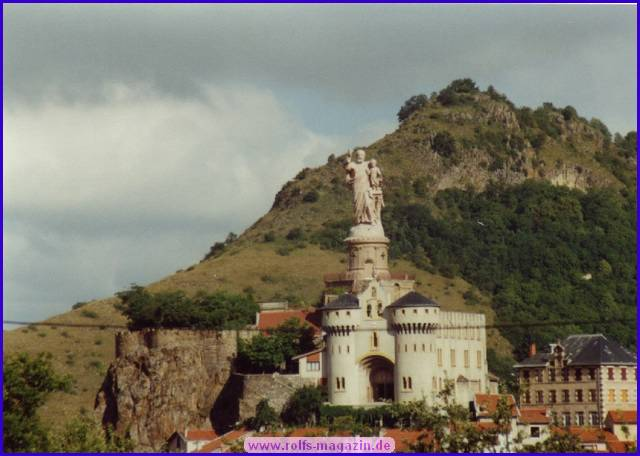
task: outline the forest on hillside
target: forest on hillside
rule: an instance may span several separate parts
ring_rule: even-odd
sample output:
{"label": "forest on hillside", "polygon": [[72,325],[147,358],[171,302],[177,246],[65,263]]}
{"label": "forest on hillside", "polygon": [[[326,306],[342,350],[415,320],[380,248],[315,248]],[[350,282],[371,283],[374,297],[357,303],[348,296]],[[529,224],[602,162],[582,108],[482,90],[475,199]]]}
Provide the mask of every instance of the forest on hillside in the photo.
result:
{"label": "forest on hillside", "polygon": [[[568,326],[520,326],[501,328],[501,332],[514,346],[516,358],[523,356],[529,343],[546,344],[571,333],[606,333],[630,348],[635,348],[636,295],[635,282],[636,223],[635,196],[608,189],[592,189],[586,192],[555,186],[545,182],[527,181],[517,186],[490,185],[485,191],[450,189],[437,192],[432,204],[389,205],[383,214],[386,233],[391,241],[391,258],[409,258],[420,268],[450,277],[460,276],[481,290],[491,295],[499,323],[576,321]],[[348,225],[347,221],[329,224],[314,237],[315,241],[328,248],[341,249]],[[625,321],[607,325],[579,323],[583,321],[623,319]],[[475,302],[474,292],[466,295],[467,303]]]}

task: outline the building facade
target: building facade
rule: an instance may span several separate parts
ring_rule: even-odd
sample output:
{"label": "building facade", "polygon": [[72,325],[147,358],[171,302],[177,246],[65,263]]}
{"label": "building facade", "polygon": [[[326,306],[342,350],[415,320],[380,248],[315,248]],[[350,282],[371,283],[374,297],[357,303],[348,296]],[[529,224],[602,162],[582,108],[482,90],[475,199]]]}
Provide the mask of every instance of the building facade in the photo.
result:
{"label": "building facade", "polygon": [[[346,241],[348,253],[347,271],[325,276],[327,291],[322,312],[322,328],[325,335],[324,349],[322,354],[330,403],[344,405],[360,405],[392,401],[406,401],[423,399],[432,404],[449,380],[455,385],[454,395],[458,402],[469,403],[475,393],[488,392],[490,384],[487,368],[485,318],[484,314],[444,311],[437,302],[414,291],[415,281],[411,275],[390,273],[387,262],[389,241],[385,236],[381,225],[359,225],[353,227]],[[347,290],[340,294],[331,294],[336,289]]]}
{"label": "building facade", "polygon": [[533,344],[528,358],[515,365],[521,392],[520,403],[525,406],[529,405],[544,406],[550,409],[553,421],[560,426],[603,426],[605,417],[609,411],[625,410],[636,410],[637,365],[636,356],[602,334],[572,335],[557,343],[550,344],[547,352],[537,353]]}

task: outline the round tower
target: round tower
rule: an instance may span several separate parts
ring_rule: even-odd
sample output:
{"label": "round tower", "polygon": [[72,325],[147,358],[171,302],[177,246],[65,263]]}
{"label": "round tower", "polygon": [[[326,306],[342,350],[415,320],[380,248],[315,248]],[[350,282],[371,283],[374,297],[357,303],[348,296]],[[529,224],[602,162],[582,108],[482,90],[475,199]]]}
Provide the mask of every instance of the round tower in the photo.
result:
{"label": "round tower", "polygon": [[327,387],[329,402],[338,405],[353,405],[357,404],[359,388],[357,376],[352,374],[356,365],[356,333],[360,319],[360,307],[358,298],[354,294],[346,293],[341,295],[336,299],[322,307],[322,326],[325,333],[325,347],[327,364]]}
{"label": "round tower", "polygon": [[377,279],[384,280],[390,277],[388,262],[388,253],[389,239],[385,236],[383,228],[381,224],[370,225],[364,224],[360,224],[351,228],[349,235],[345,240],[348,252],[348,263],[346,277],[354,282],[354,290],[359,290],[358,285],[366,281],[373,279]]}
{"label": "round tower", "polygon": [[436,358],[436,336],[435,331],[438,325],[440,306],[434,301],[416,292],[409,292],[389,306],[392,326],[395,337],[395,355],[396,363],[394,373],[394,389],[395,401],[400,402],[425,399],[432,404],[437,388],[435,380],[438,376]]}

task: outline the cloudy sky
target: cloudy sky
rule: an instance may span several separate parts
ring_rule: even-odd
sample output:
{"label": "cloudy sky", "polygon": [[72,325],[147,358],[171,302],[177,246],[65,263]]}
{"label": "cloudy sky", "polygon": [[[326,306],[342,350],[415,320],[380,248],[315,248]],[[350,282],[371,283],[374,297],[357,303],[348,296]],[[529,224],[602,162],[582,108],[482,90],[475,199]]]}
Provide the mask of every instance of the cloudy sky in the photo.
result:
{"label": "cloudy sky", "polygon": [[537,106],[546,100],[560,106],[571,104],[585,117],[599,117],[615,132],[636,129],[636,11],[634,6],[282,6],[223,6],[3,5],[3,248],[4,319],[40,319],[67,310],[74,302],[109,296],[133,282],[145,284],[199,261],[215,240],[222,240],[229,231],[240,232],[270,207],[275,192],[302,167],[322,164],[328,155],[371,142],[396,127],[396,111],[409,96],[439,90],[454,78],[471,77],[483,88],[492,84],[519,105]]}

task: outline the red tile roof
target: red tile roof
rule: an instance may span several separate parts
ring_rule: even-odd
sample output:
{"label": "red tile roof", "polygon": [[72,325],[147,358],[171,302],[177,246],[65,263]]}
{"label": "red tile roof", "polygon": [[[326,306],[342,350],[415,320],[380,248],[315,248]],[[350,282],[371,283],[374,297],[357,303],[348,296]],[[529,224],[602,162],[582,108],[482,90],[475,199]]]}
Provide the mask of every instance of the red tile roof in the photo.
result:
{"label": "red tile roof", "polygon": [[507,404],[511,407],[512,417],[516,417],[518,413],[513,395],[485,394],[475,394],[474,401],[477,406],[477,416],[482,417],[489,417],[495,413],[499,401],[502,396],[505,396],[507,400]]}
{"label": "red tile roof", "polygon": [[212,429],[191,429],[186,432],[185,436],[186,440],[193,441],[211,440],[215,439],[219,437],[217,433]]}
{"label": "red tile roof", "polygon": [[613,411],[609,411],[607,415],[606,420],[610,420],[615,424],[637,424],[637,411],[635,410],[624,411],[618,410]]}
{"label": "red tile roof", "polygon": [[419,441],[426,443],[433,441],[433,435],[431,431],[421,430],[404,430],[396,428],[386,429],[384,437],[389,437],[394,439],[395,443],[395,452],[408,452],[410,445],[415,444]]}
{"label": "red tile roof", "polygon": [[613,453],[627,453],[630,447],[635,446],[633,442],[614,441],[606,442],[607,450]]}
{"label": "red tile roof", "polygon": [[[578,437],[582,443],[602,443],[619,441],[617,437],[611,432],[595,427],[585,427],[573,426],[568,428],[568,432]],[[567,428],[553,428],[553,432],[559,433],[561,434],[567,432]]]}
{"label": "red tile roof", "polygon": [[518,419],[519,422],[525,424],[551,424],[551,419],[547,413],[547,409],[543,407],[528,407],[520,409],[520,415]]}
{"label": "red tile roof", "polygon": [[224,445],[230,444],[231,443],[248,433],[248,432],[245,428],[241,428],[243,429],[234,430],[227,433],[217,438],[206,444],[200,449],[199,448],[198,453],[209,453],[220,448]]}
{"label": "red tile roof", "polygon": [[288,320],[293,318],[302,323],[306,322],[314,328],[314,332],[318,333],[320,332],[321,316],[317,311],[295,310],[275,311],[270,311],[261,311],[258,317],[257,328],[261,330],[275,329],[276,328]]}
{"label": "red tile roof", "polygon": [[309,427],[305,428],[297,428],[292,431],[287,437],[306,437],[325,436],[327,433],[327,429],[320,427]]}

